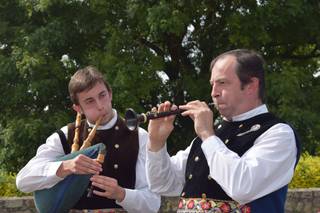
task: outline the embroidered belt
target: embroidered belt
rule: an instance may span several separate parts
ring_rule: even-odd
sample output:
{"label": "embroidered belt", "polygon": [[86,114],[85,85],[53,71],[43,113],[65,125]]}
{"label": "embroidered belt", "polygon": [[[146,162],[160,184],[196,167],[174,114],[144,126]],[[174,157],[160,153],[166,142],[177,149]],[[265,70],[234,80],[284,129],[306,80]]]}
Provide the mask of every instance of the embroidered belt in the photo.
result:
{"label": "embroidered belt", "polygon": [[235,201],[230,201],[222,200],[198,198],[185,198],[181,197],[179,201],[177,213],[196,213],[200,212],[207,213],[250,213],[250,207],[246,205],[241,205],[239,204]]}
{"label": "embroidered belt", "polygon": [[84,209],[80,210],[74,209],[70,210],[69,213],[124,213],[128,212],[123,209],[119,208],[117,209]]}

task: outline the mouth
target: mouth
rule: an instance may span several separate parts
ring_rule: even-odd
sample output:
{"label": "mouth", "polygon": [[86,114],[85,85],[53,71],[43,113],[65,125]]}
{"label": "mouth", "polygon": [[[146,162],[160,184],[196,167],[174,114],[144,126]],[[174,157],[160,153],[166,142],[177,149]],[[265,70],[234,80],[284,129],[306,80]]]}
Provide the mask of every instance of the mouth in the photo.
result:
{"label": "mouth", "polygon": [[217,102],[215,102],[215,106],[218,108],[223,108],[227,105],[225,103]]}

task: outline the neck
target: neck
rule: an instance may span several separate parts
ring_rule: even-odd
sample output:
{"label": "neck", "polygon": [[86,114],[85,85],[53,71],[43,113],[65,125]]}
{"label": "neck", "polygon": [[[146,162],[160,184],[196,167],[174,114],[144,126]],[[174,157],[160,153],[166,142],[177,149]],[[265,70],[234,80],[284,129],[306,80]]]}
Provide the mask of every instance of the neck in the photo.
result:
{"label": "neck", "polygon": [[237,113],[227,117],[227,116],[223,118],[228,121],[232,121],[234,117],[241,115],[250,111],[262,105],[263,105],[262,101],[259,100],[259,101],[252,102],[251,104],[247,105],[245,109],[242,110]]}

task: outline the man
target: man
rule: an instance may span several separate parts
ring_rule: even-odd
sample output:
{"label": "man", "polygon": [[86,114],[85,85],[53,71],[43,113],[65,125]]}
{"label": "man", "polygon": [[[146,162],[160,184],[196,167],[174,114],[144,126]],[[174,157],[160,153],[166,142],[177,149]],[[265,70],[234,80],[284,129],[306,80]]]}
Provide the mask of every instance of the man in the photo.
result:
{"label": "man", "polygon": [[[180,212],[208,211],[219,212],[284,212],[284,208],[288,184],[293,177],[295,165],[298,161],[300,149],[298,141],[292,128],[270,113],[264,103],[264,79],[263,60],[261,56],[253,51],[239,49],[224,53],[213,60],[210,67],[211,73],[210,83],[212,88],[211,94],[213,102],[223,118],[222,123],[214,127],[213,122],[213,114],[205,102],[193,101],[179,107],[184,110],[182,116],[189,116],[194,122],[194,128],[197,135],[189,147],[170,158],[166,150],[166,140],[173,129],[174,116],[159,119],[150,121],[148,128],[149,134],[149,141],[147,147],[147,176],[151,190],[162,195],[181,196],[178,208]],[[176,107],[171,107],[170,101],[159,105],[158,112],[167,111]]]}
{"label": "man", "polygon": [[116,110],[112,108],[112,92],[110,86],[104,79],[103,75],[94,67],[89,66],[77,71],[72,77],[69,83],[69,91],[71,99],[73,102],[73,109],[77,112],[85,115],[86,119],[81,122],[80,134],[82,143],[87,136],[94,124],[101,117],[101,123],[98,128],[92,144],[101,143],[105,144],[107,151],[106,157],[102,166],[96,160],[83,155],[79,155],[73,159],[55,162],[59,156],[70,153],[75,130],[75,124],[70,124],[62,128],[58,133],[54,133],[47,139],[46,143],[42,145],[38,148],[37,153],[19,173],[16,180],[17,187],[22,191],[27,192],[31,192],[51,187],[55,185],[71,174],[94,174],[91,180],[93,185],[100,190],[93,190],[94,196],[88,199],[85,193],[73,209],[80,209],[74,212],[85,212],[92,209],[100,209],[99,212],[104,212],[103,209],[109,213],[111,208],[120,211],[125,210],[129,212],[157,212],[160,206],[160,197],[149,191],[146,179],[145,165],[146,145],[148,137],[146,131],[140,128],[136,131],[132,132],[127,129],[122,118],[118,115]]}

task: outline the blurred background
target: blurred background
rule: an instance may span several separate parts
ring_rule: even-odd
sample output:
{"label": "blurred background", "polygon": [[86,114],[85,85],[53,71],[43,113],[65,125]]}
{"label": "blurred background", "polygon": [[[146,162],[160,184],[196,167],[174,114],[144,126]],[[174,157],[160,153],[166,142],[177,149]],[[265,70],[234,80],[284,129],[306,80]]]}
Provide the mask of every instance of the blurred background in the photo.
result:
{"label": "blurred background", "polygon": [[[300,136],[304,152],[311,156],[319,156],[320,132],[320,4],[318,0],[235,0],[225,1],[191,0],[159,1],[149,0],[0,0],[0,171],[15,174],[35,154],[38,146],[45,142],[46,138],[57,129],[75,120],[76,113],[72,111],[67,86],[71,75],[78,69],[88,65],[93,65],[103,72],[113,89],[113,105],[122,116],[129,107],[140,113],[148,111],[162,101],[169,100],[178,105],[196,99],[210,102],[209,67],[211,60],[220,53],[233,49],[242,48],[254,49],[262,54],[266,61],[267,99],[269,110],[288,122],[297,130]],[[177,116],[175,132],[169,138],[168,148],[171,154],[187,146],[194,137],[192,120]]]}

